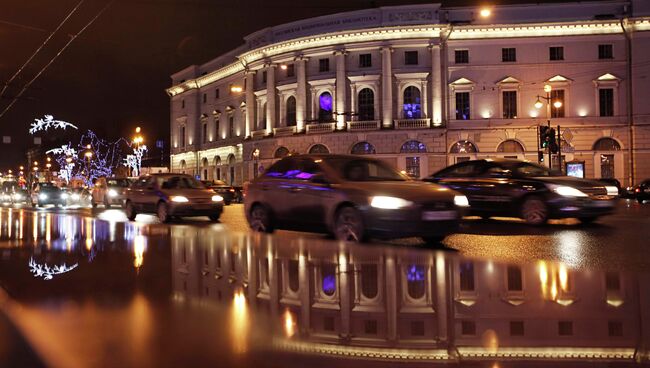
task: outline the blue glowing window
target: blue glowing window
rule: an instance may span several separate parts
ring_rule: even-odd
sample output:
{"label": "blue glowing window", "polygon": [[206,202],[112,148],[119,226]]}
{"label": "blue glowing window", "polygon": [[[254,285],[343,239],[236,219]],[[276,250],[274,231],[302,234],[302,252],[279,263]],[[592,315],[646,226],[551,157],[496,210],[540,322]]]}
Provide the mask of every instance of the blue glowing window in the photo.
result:
{"label": "blue glowing window", "polygon": [[409,119],[416,119],[421,118],[421,103],[420,90],[413,86],[408,86],[404,91],[403,98],[404,96],[403,105],[403,110],[404,118]]}
{"label": "blue glowing window", "polygon": [[319,121],[332,121],[333,102],[332,95],[328,92],[323,92],[319,97]]}
{"label": "blue glowing window", "polygon": [[408,293],[411,298],[418,299],[424,297],[425,293],[425,267],[420,265],[409,265],[406,272],[407,286]]}
{"label": "blue glowing window", "polygon": [[328,296],[332,296],[336,291],[337,284],[336,275],[336,270],[335,265],[331,264],[324,264],[321,266],[322,288],[322,292]]}

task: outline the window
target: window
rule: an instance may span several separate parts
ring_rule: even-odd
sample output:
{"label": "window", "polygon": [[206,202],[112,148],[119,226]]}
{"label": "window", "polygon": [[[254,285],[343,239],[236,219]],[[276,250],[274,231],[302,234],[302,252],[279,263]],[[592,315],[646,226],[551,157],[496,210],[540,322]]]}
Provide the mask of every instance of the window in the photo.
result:
{"label": "window", "polygon": [[278,148],[277,148],[274,154],[274,158],[283,158],[288,156],[289,155],[289,151],[286,147],[282,146]]}
{"label": "window", "polygon": [[[319,122],[326,122],[334,120],[332,116],[333,108],[333,102],[332,95],[328,92],[323,92],[319,97]],[[327,58],[323,60],[328,60]]]}
{"label": "window", "polygon": [[294,77],[295,75],[295,68],[294,64],[288,64],[286,70],[286,76],[289,77]]}
{"label": "window", "polygon": [[[560,89],[558,90],[551,90],[551,106],[552,118],[560,118],[565,117],[565,91]],[[562,103],[560,107],[558,108],[553,105],[553,104],[558,101]]]}
{"label": "window", "polygon": [[372,66],[372,55],[370,54],[360,54],[359,57],[359,67],[362,68],[368,68]]}
{"label": "window", "polygon": [[216,139],[218,140],[220,136],[220,121],[219,119],[215,119],[215,127]]}
{"label": "window", "polygon": [[291,291],[296,292],[299,290],[299,264],[298,260],[288,260],[288,268],[287,272],[288,274],[288,286]]}
{"label": "window", "polygon": [[421,265],[408,265],[406,272],[407,290],[409,296],[414,299],[419,299],[425,296],[425,267]]}
{"label": "window", "polygon": [[218,99],[220,96],[220,91],[217,87],[217,89],[215,89],[215,99]]}
{"label": "window", "polygon": [[333,296],[336,291],[337,284],[336,273],[336,265],[329,263],[325,263],[320,266],[321,276],[321,284],[322,291],[325,295],[329,296]]}
{"label": "window", "polygon": [[619,143],[615,140],[611,138],[600,138],[593,146],[593,150],[596,151],[619,151],[621,148]]}
{"label": "window", "polygon": [[423,143],[416,140],[410,140],[403,144],[400,150],[400,153],[426,153],[426,147]]}
{"label": "window", "polygon": [[261,118],[258,124],[257,130],[258,129],[262,129],[265,127],[267,118],[267,105],[265,101],[262,105],[262,109]]}
{"label": "window", "polygon": [[447,177],[470,177],[478,175],[482,173],[484,169],[482,164],[476,162],[472,162],[466,163],[467,162],[462,162],[443,170],[436,174],[436,177],[444,178]]}
{"label": "window", "polygon": [[612,154],[601,154],[600,157],[601,165],[600,163],[601,169],[601,178],[615,178],[614,163],[614,155]]}
{"label": "window", "polygon": [[229,118],[229,138],[231,138],[235,136],[235,129],[234,118],[235,117],[231,116]]}
{"label": "window", "polygon": [[358,142],[352,147],[351,152],[353,154],[374,154],[376,153],[375,148],[373,145],[367,142]]}
{"label": "window", "polygon": [[450,148],[450,153],[476,153],[478,152],[474,144],[466,140],[462,140],[464,141],[459,141],[452,145],[451,150]]}
{"label": "window", "polygon": [[523,291],[522,279],[522,275],[521,268],[514,266],[507,266],[507,287],[508,291]]}
{"label": "window", "polygon": [[474,282],[474,268],[472,262],[462,262],[459,267],[460,271],[460,291],[475,291]]}
{"label": "window", "polygon": [[558,324],[558,334],[561,336],[569,336],[573,335],[573,325],[571,321],[559,321]]}
{"label": "window", "polygon": [[182,100],[181,101],[181,107],[184,108],[185,108],[185,103],[184,99]]}
{"label": "window", "polygon": [[464,320],[462,321],[461,322],[461,334],[463,335],[472,336],[476,334],[476,326],[474,321],[470,321]]}
{"label": "window", "polygon": [[418,51],[405,51],[404,54],[405,60],[404,64],[407,65],[418,65]]}
{"label": "window", "polygon": [[455,50],[455,63],[458,64],[465,64],[469,63],[469,50]]}
{"label": "window", "polygon": [[207,95],[205,92],[203,95],[203,103],[206,103],[207,101]]}
{"label": "window", "polygon": [[502,62],[515,62],[516,60],[516,48],[502,48]]}
{"label": "window", "polygon": [[524,322],[522,321],[511,321],[510,324],[510,336],[524,336]]}
{"label": "window", "polygon": [[470,120],[470,92],[455,92],[456,108],[456,120]]}
{"label": "window", "polygon": [[265,71],[267,70],[263,71],[262,76],[262,82],[265,83],[267,82],[267,71]]}
{"label": "window", "polygon": [[312,154],[326,154],[330,153],[328,148],[325,146],[321,144],[315,144],[309,149],[309,153]]}
{"label": "window", "polygon": [[511,140],[506,140],[500,143],[497,148],[497,152],[508,153],[523,153],[524,149],[522,145],[518,141],[510,139]]}
{"label": "window", "polygon": [[397,170],[381,161],[361,159],[350,159],[346,158],[342,159],[329,158],[327,160],[330,165],[340,172],[343,172],[343,176],[345,180],[357,182],[384,181],[407,181]]}
{"label": "window", "polygon": [[323,59],[319,59],[319,72],[328,72],[330,68],[329,65],[329,59],[327,58]]}
{"label": "window", "polygon": [[361,290],[363,295],[367,298],[372,299],[376,297],[378,293],[378,268],[376,264],[361,264]]}
{"label": "window", "polygon": [[614,92],[612,88],[602,88],[598,90],[599,92],[599,104],[600,116],[614,116]]}
{"label": "window", "polygon": [[202,125],[202,135],[203,143],[207,143],[208,139],[207,126],[207,122],[204,122]]}
{"label": "window", "polygon": [[180,134],[179,132],[180,138],[180,146],[185,148],[186,144],[185,127],[186,126],[181,126],[180,129]]}
{"label": "window", "polygon": [[420,157],[416,156],[412,157],[406,157],[406,170],[405,170],[407,175],[412,178],[420,178],[420,161],[421,161]]}
{"label": "window", "polygon": [[552,61],[564,60],[564,48],[560,46],[561,47],[550,47],[549,50],[549,59]]}
{"label": "window", "polygon": [[403,97],[403,110],[404,118],[409,119],[417,119],[421,118],[421,104],[420,91],[417,87],[409,86],[404,90]]}
{"label": "window", "polygon": [[365,88],[358,92],[358,114],[359,120],[363,121],[367,121],[374,120],[374,92],[369,88]]}
{"label": "window", "polygon": [[502,91],[503,113],[503,118],[508,119],[512,119],[517,118],[517,91]]}
{"label": "window", "polygon": [[623,335],[623,326],[621,321],[608,321],[608,335],[611,337],[622,337]]}
{"label": "window", "polygon": [[598,59],[613,59],[613,45],[611,44],[602,44],[598,45]]}
{"label": "window", "polygon": [[296,98],[293,96],[291,96],[287,99],[286,104],[286,122],[287,126],[295,126],[296,124]]}

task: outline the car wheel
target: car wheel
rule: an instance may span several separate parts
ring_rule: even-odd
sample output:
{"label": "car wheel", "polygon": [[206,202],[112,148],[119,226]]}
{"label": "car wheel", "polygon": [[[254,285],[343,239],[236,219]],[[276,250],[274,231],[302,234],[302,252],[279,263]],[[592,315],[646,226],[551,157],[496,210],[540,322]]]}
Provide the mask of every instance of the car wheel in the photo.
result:
{"label": "car wheel", "polygon": [[164,202],[160,202],[157,207],[157,214],[159,221],[163,223],[167,223],[171,221],[171,216],[169,215],[168,206]]}
{"label": "car wheel", "polygon": [[591,216],[589,217],[583,217],[579,218],[580,222],[584,224],[590,224],[596,221],[599,218],[596,216]]}
{"label": "car wheel", "polygon": [[262,232],[269,233],[273,232],[271,217],[269,210],[265,207],[261,205],[255,205],[250,212],[250,220],[249,224],[251,229],[256,232]]}
{"label": "car wheel", "polygon": [[212,214],[208,216],[211,222],[217,222],[219,219],[221,214],[220,212],[218,213]]}
{"label": "car wheel", "polygon": [[133,221],[134,221],[137,215],[137,213],[133,205],[130,201],[127,201],[125,210],[128,220]]}
{"label": "car wheel", "polygon": [[353,242],[363,242],[365,239],[365,231],[362,217],[359,211],[353,207],[348,206],[341,209],[337,212],[335,223],[335,236],[337,240]]}
{"label": "car wheel", "polygon": [[541,198],[537,197],[527,197],[524,201],[521,208],[521,213],[522,217],[528,224],[537,226],[542,225],[546,223],[548,219],[548,209],[546,204]]}

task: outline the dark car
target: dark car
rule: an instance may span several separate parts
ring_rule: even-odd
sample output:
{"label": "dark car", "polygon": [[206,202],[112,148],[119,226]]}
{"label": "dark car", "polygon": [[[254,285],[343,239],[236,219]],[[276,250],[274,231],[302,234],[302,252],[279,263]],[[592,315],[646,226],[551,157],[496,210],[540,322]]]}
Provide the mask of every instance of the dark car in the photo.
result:
{"label": "dark car", "polygon": [[624,190],[621,186],[620,181],[614,178],[599,178],[601,179],[596,179],[596,181],[600,182],[607,186],[612,186],[617,188],[618,194],[620,196],[622,195]]}
{"label": "dark car", "polygon": [[244,200],[247,219],[252,229],[261,232],[271,232],[275,229],[288,229],[332,233],[338,240],[353,241],[363,241],[369,237],[394,238],[418,236],[429,242],[438,242],[458,228],[462,207],[468,205],[465,196],[443,187],[412,180],[382,161],[358,156],[336,155],[298,155],[285,158],[272,165],[265,173],[248,184]]}
{"label": "dark car", "polygon": [[577,218],[586,223],[592,222],[599,217],[613,212],[618,192],[616,187],[610,186],[594,181],[560,175],[543,166],[518,160],[498,159],[485,159],[462,162],[439,171],[424,180],[428,182],[441,184],[466,195],[469,201],[471,214],[487,218],[493,216],[511,216],[520,217],[530,224],[540,225],[553,218]]}
{"label": "dark car", "polygon": [[236,192],[233,186],[231,186],[220,180],[213,181],[203,181],[204,185],[218,194],[222,196],[226,205],[229,205],[236,200],[235,199]]}
{"label": "dark car", "polygon": [[646,179],[638,185],[634,187],[634,198],[639,202],[637,203],[642,203],[646,200],[650,200],[650,179]]}
{"label": "dark car", "polygon": [[129,220],[133,221],[138,213],[155,213],[161,222],[169,222],[173,217],[188,216],[207,216],[213,221],[217,221],[223,210],[223,198],[219,195],[208,189],[201,183],[189,175],[179,174],[152,174],[141,177],[126,190],[126,214]]}
{"label": "dark car", "polygon": [[41,182],[34,184],[33,189],[31,195],[31,202],[32,206],[42,206],[50,204],[57,206],[62,206],[66,205],[66,200],[67,194],[60,188],[53,183],[47,182]]}

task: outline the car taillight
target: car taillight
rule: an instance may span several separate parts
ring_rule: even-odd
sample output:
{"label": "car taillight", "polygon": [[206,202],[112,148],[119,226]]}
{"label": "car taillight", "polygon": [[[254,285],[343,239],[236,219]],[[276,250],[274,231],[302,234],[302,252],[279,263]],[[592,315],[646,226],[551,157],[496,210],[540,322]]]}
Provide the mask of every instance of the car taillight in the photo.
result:
{"label": "car taillight", "polygon": [[640,188],[635,188],[635,192],[638,193],[640,192]]}
{"label": "car taillight", "polygon": [[231,192],[235,192],[235,190],[231,188],[231,189],[228,190]]}

